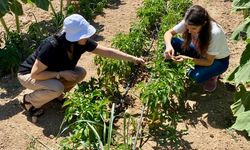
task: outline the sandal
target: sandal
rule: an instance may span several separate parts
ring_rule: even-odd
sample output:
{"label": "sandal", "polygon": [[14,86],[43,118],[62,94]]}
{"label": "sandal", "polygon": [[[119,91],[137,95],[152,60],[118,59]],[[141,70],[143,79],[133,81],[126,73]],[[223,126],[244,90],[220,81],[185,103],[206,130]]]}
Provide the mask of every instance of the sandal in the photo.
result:
{"label": "sandal", "polygon": [[62,98],[64,99],[60,100],[60,103],[63,105],[66,100],[67,102],[68,98]]}
{"label": "sandal", "polygon": [[[27,95],[26,93],[23,97],[23,102],[20,102],[21,107],[25,110],[28,111],[30,116],[33,117],[33,116],[38,117],[42,116],[44,113],[43,109],[41,108],[35,108],[31,103],[26,101],[25,98]],[[32,106],[28,109],[27,109],[25,105],[30,105]]]}
{"label": "sandal", "polygon": [[55,100],[61,104],[61,105],[65,104],[63,103],[68,100],[68,98],[64,98],[60,100],[61,99],[55,98],[57,99],[53,99]]}

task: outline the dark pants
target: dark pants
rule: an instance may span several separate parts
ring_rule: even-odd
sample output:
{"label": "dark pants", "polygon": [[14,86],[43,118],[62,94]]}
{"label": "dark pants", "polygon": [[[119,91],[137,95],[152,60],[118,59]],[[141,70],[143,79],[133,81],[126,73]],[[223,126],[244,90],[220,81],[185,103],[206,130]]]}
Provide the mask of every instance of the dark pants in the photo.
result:
{"label": "dark pants", "polygon": [[[211,78],[215,76],[217,76],[225,72],[227,69],[229,65],[229,57],[226,57],[222,59],[215,59],[212,65],[208,66],[199,66],[197,65],[193,68],[195,69],[190,69],[188,72],[188,76],[189,76],[197,83],[203,83]],[[183,40],[179,38],[173,38],[171,42],[174,49],[176,55],[179,54],[184,55],[195,58],[200,58],[200,57],[199,53],[194,49],[196,49],[194,45],[192,44],[191,43],[188,50],[184,50],[182,47]]]}

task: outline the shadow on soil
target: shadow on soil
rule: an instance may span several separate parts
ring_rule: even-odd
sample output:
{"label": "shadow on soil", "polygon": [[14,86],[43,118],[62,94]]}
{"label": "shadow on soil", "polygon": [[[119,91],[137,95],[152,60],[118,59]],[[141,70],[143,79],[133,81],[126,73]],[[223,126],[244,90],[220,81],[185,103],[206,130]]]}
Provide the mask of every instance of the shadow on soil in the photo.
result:
{"label": "shadow on soil", "polygon": [[174,150],[181,149],[188,150],[192,149],[191,144],[193,144],[187,141],[182,138],[183,134],[184,135],[188,133],[185,131],[176,131],[175,129],[165,125],[160,124],[162,125],[157,125],[150,127],[150,132],[149,130],[150,136],[146,139],[146,141],[144,137],[144,141],[140,143],[140,145],[144,145],[145,144],[149,141],[153,141],[157,144],[156,145],[151,147],[155,150]]}
{"label": "shadow on soil", "polygon": [[1,78],[0,79],[0,100],[3,99],[13,99],[22,92],[24,88],[20,85],[18,81],[16,76],[6,75],[8,76],[5,76]]}
{"label": "shadow on soil", "polygon": [[[55,102],[53,101],[51,102],[44,106],[44,108],[45,114],[38,118],[38,122],[34,124],[36,125],[43,128],[44,129],[43,132],[45,136],[50,137],[51,137],[51,135],[55,137],[59,133],[60,127],[64,117],[64,111],[61,107],[61,105],[59,102]],[[20,105],[18,99],[14,99],[9,101],[3,105],[0,105],[0,111],[1,109],[0,117],[0,121],[3,120],[9,119],[10,118],[21,112],[27,117],[27,121],[28,121],[32,122],[31,118],[28,113],[29,112],[23,111],[23,110]],[[60,135],[62,136],[65,136],[66,132],[65,134]]]}
{"label": "shadow on soil", "polygon": [[0,121],[8,119],[21,112],[22,110],[22,109],[19,104],[19,101],[16,99],[12,99],[14,100],[9,100],[8,102],[3,105],[0,105]]}
{"label": "shadow on soil", "polygon": [[[202,124],[206,129],[209,126],[213,128],[226,129],[230,127],[234,123],[234,118],[231,112],[230,106],[233,102],[234,91],[231,90],[233,89],[220,81],[216,90],[211,93],[203,91],[202,86],[198,85],[193,85],[189,88],[186,96],[184,99],[186,105],[183,114],[187,114],[184,118],[184,122],[186,122],[187,131],[178,131],[172,130],[166,126],[157,126],[150,131],[150,133],[153,139],[152,140],[156,142],[156,146],[153,148],[158,150],[163,149],[194,149],[191,147],[191,143],[182,138],[182,136],[188,133],[188,126],[192,126],[194,127],[198,124]],[[172,141],[170,140],[178,139],[178,141]],[[175,135],[172,138],[171,135]]]}
{"label": "shadow on soil", "polygon": [[[187,100],[186,105],[186,109],[188,114],[185,119],[186,120],[190,123],[190,125],[194,126],[200,122],[203,126],[207,128],[208,124],[212,127],[214,128],[225,129],[231,126],[234,120],[231,110],[230,106],[233,102],[234,92],[227,87],[225,83],[219,82],[218,85],[217,89],[213,92],[209,93],[210,92],[204,92],[201,86],[197,85],[198,86],[192,86],[189,91],[186,100]],[[208,121],[203,121],[206,120]]]}
{"label": "shadow on soil", "polygon": [[[50,136],[56,137],[60,131],[60,127],[64,117],[64,110],[59,102],[55,101],[51,101],[43,107],[45,113],[36,120],[38,121],[34,124],[36,125],[42,128],[43,128],[43,134],[48,137],[52,137]],[[27,112],[22,112],[27,116],[27,120],[31,122],[32,122],[31,118],[28,114]],[[62,134],[61,136],[67,136],[63,134]]]}
{"label": "shadow on soil", "polygon": [[8,119],[22,111],[21,107],[19,105],[19,101],[15,97],[21,93],[23,89],[23,88],[19,83],[16,77],[13,77],[9,75],[1,78],[0,79],[0,103],[1,101],[0,110],[0,121]]}

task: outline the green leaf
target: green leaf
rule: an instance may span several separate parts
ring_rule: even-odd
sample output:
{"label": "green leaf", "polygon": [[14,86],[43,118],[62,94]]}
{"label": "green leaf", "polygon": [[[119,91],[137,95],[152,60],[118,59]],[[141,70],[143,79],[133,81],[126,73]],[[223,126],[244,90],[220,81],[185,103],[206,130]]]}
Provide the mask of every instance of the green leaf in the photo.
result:
{"label": "green leaf", "polygon": [[240,66],[238,70],[235,74],[234,80],[236,85],[239,85],[240,83],[244,84],[248,82],[249,82],[250,76],[250,70],[249,72],[250,68],[250,61],[249,61],[245,64],[246,65]]}
{"label": "green leaf", "polygon": [[250,92],[245,90],[247,89],[242,85],[240,87],[240,91],[236,93],[234,97],[235,103],[231,105],[231,109],[233,114],[235,115],[233,116],[237,116],[243,112],[250,110]]}
{"label": "green leaf", "polygon": [[242,65],[246,64],[250,59],[250,44],[248,43],[244,51],[241,56],[240,63]]}
{"label": "green leaf", "polygon": [[241,85],[240,87],[240,91],[235,94],[235,98],[237,98],[237,100],[241,100],[243,105],[244,105],[245,109],[245,111],[246,111],[250,110],[250,91],[247,91],[245,87],[246,86]]}
{"label": "green leaf", "polygon": [[245,131],[244,130],[248,132],[248,136],[250,136],[250,111],[245,111],[247,112],[243,112],[239,114],[236,120],[236,121],[231,128],[241,131]]}
{"label": "green leaf", "polygon": [[250,71],[249,73],[250,65],[250,44],[248,44],[245,49],[241,56],[240,64],[227,78],[228,81],[234,81],[236,85],[239,85],[240,83],[244,84],[250,81]]}
{"label": "green leaf", "polygon": [[232,104],[231,107],[232,112],[234,115],[235,116],[236,116],[241,113],[245,111],[245,110],[244,106],[243,106],[241,101],[239,99],[238,101]]}
{"label": "green leaf", "polygon": [[233,8],[236,9],[249,9],[250,7],[250,1],[248,0],[234,0],[232,4]]}
{"label": "green leaf", "polygon": [[30,0],[34,3],[35,3],[36,6],[44,10],[48,11],[49,7],[49,0]]}
{"label": "green leaf", "polygon": [[250,17],[246,18],[244,22],[239,25],[234,31],[231,36],[231,39],[235,40],[239,40],[240,36],[240,32],[246,32],[247,34],[247,38],[250,38]]}
{"label": "green leaf", "polygon": [[9,9],[8,4],[8,0],[1,0],[0,7],[0,17],[3,17],[7,12],[8,14]]}
{"label": "green leaf", "polygon": [[11,4],[10,2],[10,6],[9,6],[11,11],[16,15],[18,16],[23,15],[23,13],[22,4],[16,0],[14,0],[14,2],[13,0]]}
{"label": "green leaf", "polygon": [[24,4],[28,3],[28,0],[21,0],[23,4],[24,2]]}
{"label": "green leaf", "polygon": [[104,150],[103,144],[99,135],[95,128],[89,123],[87,122],[88,125],[94,133],[97,139],[100,146],[100,149],[103,150]]}

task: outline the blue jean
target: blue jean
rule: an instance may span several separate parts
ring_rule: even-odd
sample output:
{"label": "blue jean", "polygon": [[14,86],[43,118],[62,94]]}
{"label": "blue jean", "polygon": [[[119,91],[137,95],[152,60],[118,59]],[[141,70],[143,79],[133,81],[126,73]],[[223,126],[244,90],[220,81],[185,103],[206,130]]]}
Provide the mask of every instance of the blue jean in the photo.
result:
{"label": "blue jean", "polygon": [[[191,78],[197,83],[203,83],[211,78],[215,76],[217,76],[225,72],[227,69],[229,65],[229,57],[226,57],[222,59],[215,59],[212,65],[208,66],[201,66],[195,65],[194,69],[190,69],[187,74]],[[173,47],[175,51],[175,55],[179,54],[184,55],[195,58],[200,58],[200,54],[195,50],[195,46],[191,43],[188,49],[186,50],[185,50],[182,48],[183,40],[179,38],[173,38],[171,42]]]}

